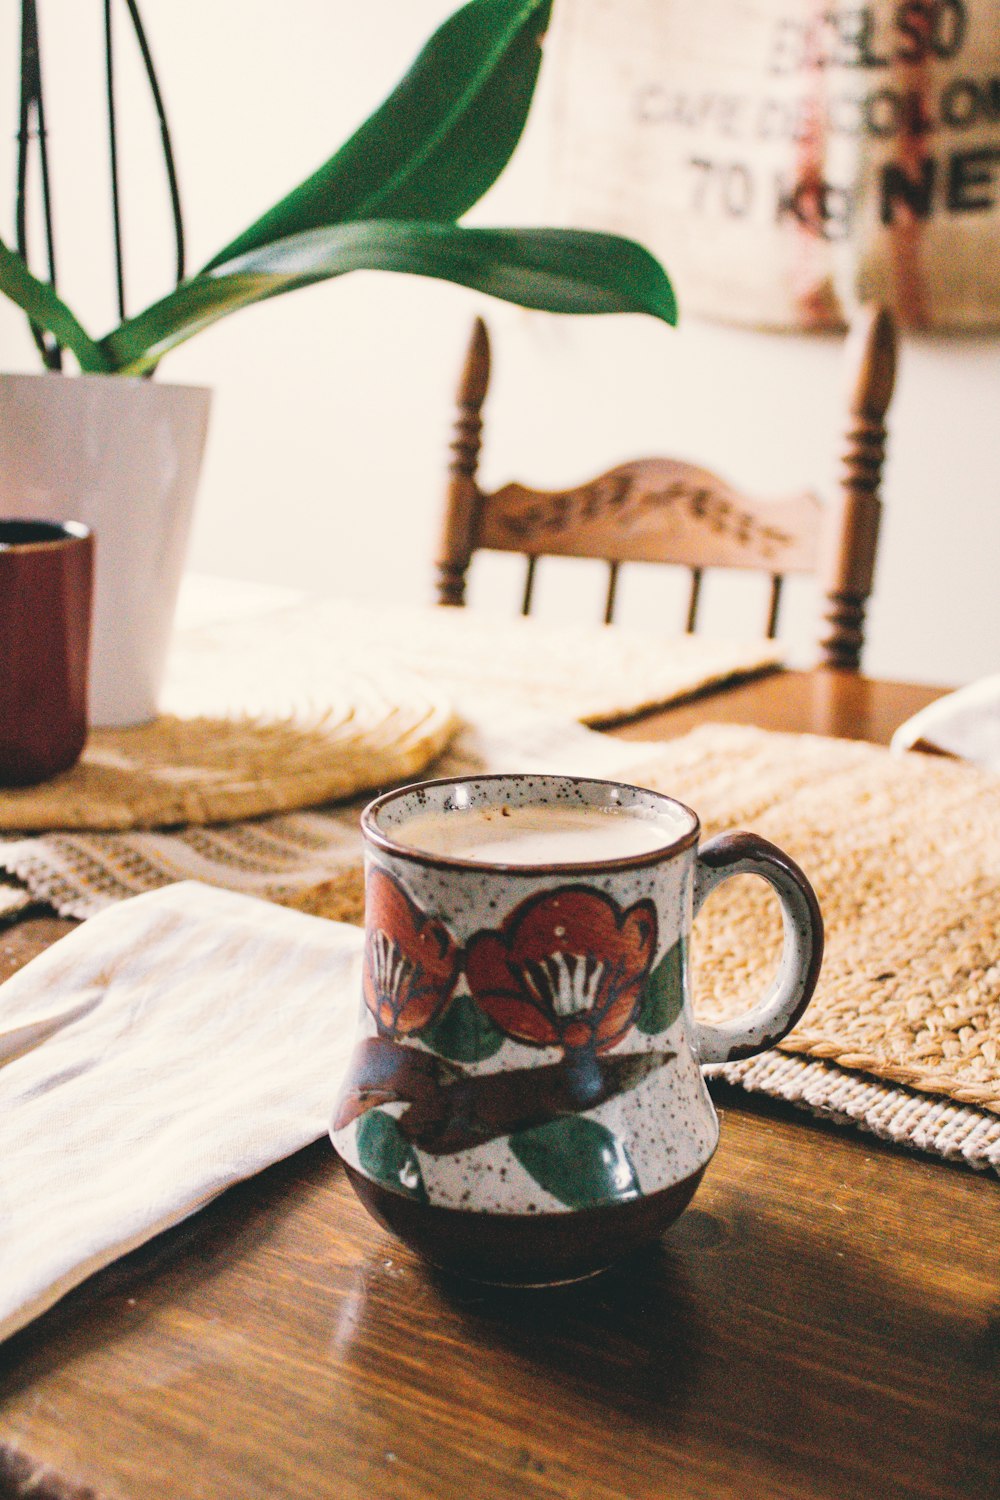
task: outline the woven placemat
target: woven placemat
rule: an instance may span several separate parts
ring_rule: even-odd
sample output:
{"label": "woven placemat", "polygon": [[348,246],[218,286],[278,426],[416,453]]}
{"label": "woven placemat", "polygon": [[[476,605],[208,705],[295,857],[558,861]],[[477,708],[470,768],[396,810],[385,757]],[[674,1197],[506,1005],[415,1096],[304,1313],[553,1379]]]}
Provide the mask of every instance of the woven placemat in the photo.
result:
{"label": "woven placemat", "polygon": [[[780,1047],[1000,1114],[1000,777],[964,765],[918,755],[897,757],[869,745],[725,726],[707,726],[667,746],[636,772],[641,781],[686,801],[698,811],[707,833],[741,825],[767,836],[798,860],[816,888],[826,925],[826,950],[820,982],[806,1015]],[[780,943],[780,921],[774,900],[764,883],[744,877],[722,885],[697,925],[693,948],[702,979],[699,1009],[717,1019],[745,1009],[748,984],[760,986],[760,975],[773,969]]]}
{"label": "woven placemat", "polygon": [[174,642],[160,719],[134,729],[93,731],[78,766],[39,787],[0,791],[0,830],[145,828],[216,823],[320,804],[418,775],[447,742],[455,724],[450,704],[541,710],[581,721],[622,717],[682,697],[721,680],[756,673],[781,661],[781,649],[773,642],[743,643],[690,636],[658,638],[608,627],[579,630],[520,619],[495,619],[453,609],[392,610],[339,601],[315,601],[180,633]]}
{"label": "woven placemat", "polygon": [[336,642],[348,661],[381,660],[410,675],[425,676],[469,712],[504,701],[519,707],[592,725],[605,725],[678,700],[730,680],[754,675],[782,663],[785,652],[779,642],[692,635],[658,635],[616,626],[565,625],[534,617],[498,616],[462,608],[392,608],[328,599],[291,612],[290,621],[308,619],[317,634]]}
{"label": "woven placemat", "polygon": [[418,775],[445,746],[458,724],[447,694],[428,681],[377,661],[364,668],[340,663],[331,644],[315,642],[307,649],[288,637],[267,641],[241,624],[202,632],[179,643],[164,698],[166,712],[151,723],[127,729],[92,731],[80,761],[72,769],[36,787],[0,790],[0,828],[7,830],[119,829],[208,824],[312,805],[390,784]]}
{"label": "woven placemat", "polygon": [[710,1078],[720,1078],[744,1091],[781,1100],[820,1119],[849,1128],[857,1128],[905,1149],[928,1153],[980,1170],[992,1170],[1000,1175],[1000,1115],[973,1105],[959,1105],[944,1097],[932,1095],[795,1054],[768,1051],[748,1060],[707,1070]]}

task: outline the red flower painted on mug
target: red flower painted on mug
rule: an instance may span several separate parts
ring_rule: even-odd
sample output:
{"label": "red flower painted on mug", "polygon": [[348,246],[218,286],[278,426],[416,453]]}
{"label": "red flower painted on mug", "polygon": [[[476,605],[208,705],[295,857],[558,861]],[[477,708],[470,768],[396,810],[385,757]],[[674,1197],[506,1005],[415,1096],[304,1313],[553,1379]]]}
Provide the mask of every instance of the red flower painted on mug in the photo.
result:
{"label": "red flower painted on mug", "polygon": [[369,875],[366,894],[367,920],[363,978],[363,996],[382,1036],[394,1037],[415,1034],[428,1025],[450,1000],[459,970],[460,952],[444,924],[423,912],[391,875],[376,866]]}
{"label": "red flower painted on mug", "polygon": [[634,1022],[656,949],[657,920],[653,902],[643,899],[624,911],[612,898],[590,887],[568,886],[530,897],[511,912],[497,931],[480,931],[467,945],[465,963],[468,985],[477,1003],[508,1036],[533,1046],[562,1045],[566,1050],[593,1047],[598,1053],[610,1050],[622,1039]]}

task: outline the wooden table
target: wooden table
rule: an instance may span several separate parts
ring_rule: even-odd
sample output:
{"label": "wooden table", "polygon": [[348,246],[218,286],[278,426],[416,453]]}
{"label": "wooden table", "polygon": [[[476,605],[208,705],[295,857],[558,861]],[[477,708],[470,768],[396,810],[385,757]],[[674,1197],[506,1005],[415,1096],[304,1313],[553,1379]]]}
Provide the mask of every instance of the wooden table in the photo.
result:
{"label": "wooden table", "polygon": [[[452,1281],[425,1267],[369,1219],[354,1198],[327,1144],[322,1142],[233,1190],[200,1214],[94,1278],[0,1350],[0,1494],[110,1500],[502,1500],[633,1500],[920,1497],[997,1500],[1000,1196],[996,1182],[718,1085],[723,1141],[693,1205],[654,1250],[599,1280],[548,1294],[496,1292]],[[785,673],[644,720],[621,733],[668,736],[712,717],[885,741],[895,724],[935,696],[935,691],[816,673]],[[39,932],[26,923],[4,947],[8,966],[62,927],[53,922]]]}

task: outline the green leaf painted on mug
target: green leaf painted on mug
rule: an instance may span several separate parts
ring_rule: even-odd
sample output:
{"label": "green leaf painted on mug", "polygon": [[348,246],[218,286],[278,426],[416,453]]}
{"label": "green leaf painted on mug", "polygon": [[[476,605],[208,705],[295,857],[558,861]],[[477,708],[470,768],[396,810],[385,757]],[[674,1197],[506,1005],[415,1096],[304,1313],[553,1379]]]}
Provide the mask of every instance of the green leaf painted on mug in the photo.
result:
{"label": "green leaf painted on mug", "polygon": [[421,1041],[438,1055],[454,1062],[465,1063],[479,1062],[493,1056],[504,1043],[504,1035],[480,1009],[469,994],[455,996],[442,1017],[420,1032]]}
{"label": "green leaf painted on mug", "polygon": [[627,1201],[642,1196],[635,1169],[624,1146],[615,1135],[602,1124],[584,1116],[567,1116],[509,1136],[509,1145],[515,1157],[540,1186],[568,1207],[577,1209]]}
{"label": "green leaf painted on mug", "polygon": [[667,1029],[677,1018],[682,1010],[684,997],[685,943],[683,937],[676,942],[649,976],[636,1022],[637,1029],[647,1035],[656,1035]]}
{"label": "green leaf painted on mug", "polygon": [[421,1202],[426,1202],[426,1192],[418,1160],[413,1148],[403,1135],[396,1120],[382,1110],[372,1110],[364,1115],[358,1123],[356,1139],[358,1159],[364,1173],[389,1189]]}

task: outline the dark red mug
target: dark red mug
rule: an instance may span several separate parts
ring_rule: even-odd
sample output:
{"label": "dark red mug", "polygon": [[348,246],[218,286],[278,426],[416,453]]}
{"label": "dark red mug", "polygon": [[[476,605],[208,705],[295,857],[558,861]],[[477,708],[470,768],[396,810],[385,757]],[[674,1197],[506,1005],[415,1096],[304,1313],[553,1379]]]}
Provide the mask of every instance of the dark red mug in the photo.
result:
{"label": "dark red mug", "polygon": [[81,523],[0,519],[0,786],[34,785],[74,765],[84,747],[87,730],[87,700],[94,545],[92,531]]}

